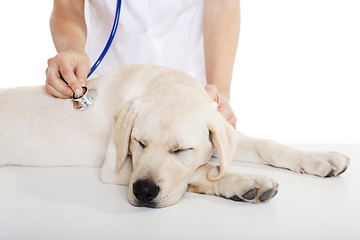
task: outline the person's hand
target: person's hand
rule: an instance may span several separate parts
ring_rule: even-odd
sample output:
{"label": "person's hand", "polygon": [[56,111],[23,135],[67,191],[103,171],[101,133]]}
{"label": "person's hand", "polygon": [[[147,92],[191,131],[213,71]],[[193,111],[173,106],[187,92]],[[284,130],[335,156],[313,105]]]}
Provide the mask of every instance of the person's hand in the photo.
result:
{"label": "person's hand", "polygon": [[231,125],[235,128],[236,128],[236,123],[237,119],[229,103],[228,99],[221,94],[216,86],[211,84],[208,84],[205,88],[206,91],[212,100],[218,104],[218,110]]}
{"label": "person's hand", "polygon": [[87,74],[89,73],[90,69],[90,61],[86,53],[82,51],[68,51],[66,52],[58,53],[55,57],[48,59],[48,67],[46,71],[46,82],[45,86],[48,93],[56,97],[61,98],[71,98],[74,92],[76,97],[80,97],[83,92],[82,86],[86,85]]}

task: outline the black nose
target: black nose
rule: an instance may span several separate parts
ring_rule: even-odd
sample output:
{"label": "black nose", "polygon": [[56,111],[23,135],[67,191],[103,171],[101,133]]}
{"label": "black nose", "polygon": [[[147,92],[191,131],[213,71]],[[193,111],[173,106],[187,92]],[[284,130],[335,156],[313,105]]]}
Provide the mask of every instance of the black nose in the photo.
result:
{"label": "black nose", "polygon": [[158,194],[160,190],[159,186],[156,185],[153,181],[145,179],[146,180],[137,180],[133,185],[133,193],[135,197],[143,203],[148,203],[152,201]]}

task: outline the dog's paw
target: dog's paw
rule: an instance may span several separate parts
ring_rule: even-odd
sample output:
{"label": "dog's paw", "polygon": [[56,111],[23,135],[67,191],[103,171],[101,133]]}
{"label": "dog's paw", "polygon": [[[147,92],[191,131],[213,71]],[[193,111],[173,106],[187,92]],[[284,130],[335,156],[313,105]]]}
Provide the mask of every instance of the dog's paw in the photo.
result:
{"label": "dog's paw", "polygon": [[229,199],[236,201],[252,203],[267,202],[271,199],[277,194],[279,185],[274,181],[266,177],[258,176],[249,176],[245,177],[240,175],[236,176],[236,175],[228,179],[222,179],[226,181],[226,186],[223,185],[226,190],[222,196]]}
{"label": "dog's paw", "polygon": [[346,156],[342,154],[335,152],[327,152],[323,153],[311,153],[307,158],[300,162],[302,166],[298,166],[296,171],[302,173],[310,174],[322,177],[334,177],[339,175],[346,171],[350,163],[350,159]]}

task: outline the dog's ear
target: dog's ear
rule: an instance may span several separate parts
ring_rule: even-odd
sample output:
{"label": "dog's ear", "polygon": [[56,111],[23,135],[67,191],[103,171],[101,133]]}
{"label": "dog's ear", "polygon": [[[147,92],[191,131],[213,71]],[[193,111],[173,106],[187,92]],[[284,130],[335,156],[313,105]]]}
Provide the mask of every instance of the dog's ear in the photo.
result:
{"label": "dog's ear", "polygon": [[209,135],[210,139],[214,146],[214,147],[218,154],[219,164],[218,166],[215,166],[208,172],[207,177],[209,181],[217,181],[223,176],[232,160],[236,150],[238,143],[238,135],[235,130],[218,111],[217,113],[212,114],[213,116],[207,123],[209,131]]}
{"label": "dog's ear", "polygon": [[122,105],[115,115],[115,122],[113,130],[113,136],[117,149],[116,170],[119,171],[123,165],[128,154],[129,144],[134,122],[138,114],[135,106],[134,101],[128,101]]}

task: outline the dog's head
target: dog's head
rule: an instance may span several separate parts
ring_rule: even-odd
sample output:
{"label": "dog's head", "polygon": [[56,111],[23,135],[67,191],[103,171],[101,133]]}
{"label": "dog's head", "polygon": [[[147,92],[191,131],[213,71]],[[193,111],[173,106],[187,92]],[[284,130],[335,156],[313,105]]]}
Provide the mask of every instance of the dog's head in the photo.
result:
{"label": "dog's head", "polygon": [[127,156],[131,155],[133,167],[133,172],[130,179],[128,198],[131,204],[136,206],[163,207],[174,204],[179,201],[185,192],[188,184],[193,176],[196,169],[205,164],[210,160],[214,150],[217,150],[219,157],[219,164],[208,173],[207,178],[211,181],[216,181],[222,177],[233,156],[237,145],[236,132],[216,110],[212,108],[210,100],[191,88],[182,86],[170,88],[166,87],[128,102],[122,106],[117,116],[114,131],[115,142],[118,148],[117,161],[117,167],[119,171]]}

